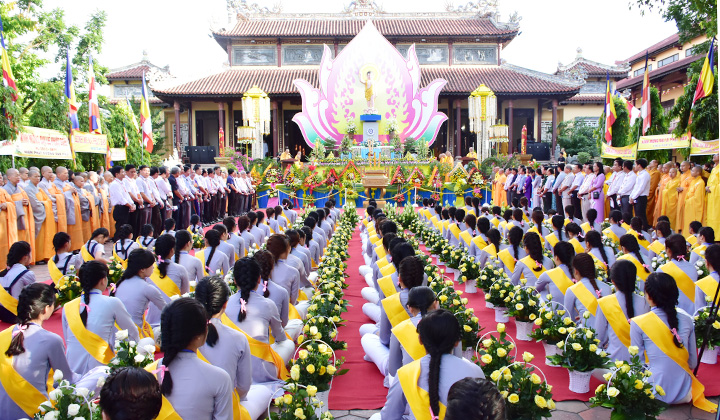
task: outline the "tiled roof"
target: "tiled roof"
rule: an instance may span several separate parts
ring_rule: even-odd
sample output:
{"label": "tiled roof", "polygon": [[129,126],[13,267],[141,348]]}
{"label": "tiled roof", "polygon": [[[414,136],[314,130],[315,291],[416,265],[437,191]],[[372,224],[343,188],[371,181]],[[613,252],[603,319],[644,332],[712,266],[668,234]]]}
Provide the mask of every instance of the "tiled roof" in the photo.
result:
{"label": "tiled roof", "polygon": [[622,62],[626,62],[632,64],[645,58],[646,52],[651,56],[657,52],[667,49],[674,46],[679,43],[679,33],[674,33],[676,34],[670,36],[659,42],[649,47],[644,50],[637,53]]}
{"label": "tiled roof", "polygon": [[[573,95],[579,91],[580,85],[567,82],[558,77],[510,65],[505,64],[500,66],[464,67],[460,66],[448,67],[421,67],[422,86],[425,86],[435,79],[441,78],[449,81],[443,90],[444,93],[469,94],[483,82],[497,94],[538,95]],[[318,86],[318,68],[263,68],[230,70],[190,82],[167,88],[151,88],[156,95],[167,96],[205,97],[210,96],[239,96],[252,87],[256,85],[269,94],[276,95],[299,94],[292,81],[299,78],[306,80],[314,86]]]}
{"label": "tiled roof", "polygon": [[[156,97],[152,97],[149,99],[149,103],[154,105],[158,104],[162,104],[163,102],[162,100]],[[125,98],[112,98],[108,101],[112,104],[119,104],[117,103],[125,102]],[[139,103],[141,102],[141,98],[136,98],[135,97],[134,102]]]}
{"label": "tiled roof", "polygon": [[[649,72],[649,76],[651,83],[655,77],[656,78],[663,76],[669,73],[687,68],[692,63],[704,57],[705,56],[701,54],[684,58],[680,60]],[[617,90],[631,88],[642,84],[643,80],[643,74],[633,77],[624,79],[617,82],[616,87]]]}
{"label": "tiled roof", "polygon": [[[595,63],[591,61],[580,58],[574,63],[565,68],[568,70],[578,67],[582,69],[587,73],[589,77],[604,77],[609,73],[610,77],[619,76],[623,77],[628,75],[629,68],[621,68],[617,66],[604,66],[599,63]],[[556,74],[562,71],[559,68]]]}
{"label": "tiled roof", "polygon": [[139,65],[134,67],[124,69],[107,74],[106,77],[109,80],[125,80],[134,79],[141,80],[143,72],[147,73],[151,70],[149,65]]}
{"label": "tiled roof", "polygon": [[[367,21],[359,19],[282,19],[272,20],[260,19],[256,20],[240,20],[232,30],[221,30],[214,32],[215,36],[224,37],[269,37],[273,38],[282,37],[353,37],[359,33]],[[501,28],[488,18],[437,18],[411,18],[407,19],[391,18],[373,20],[380,33],[386,36],[416,37],[421,36],[466,36],[493,37],[510,35],[514,36],[518,31],[517,27]]]}
{"label": "tiled roof", "polygon": [[605,95],[587,95],[579,94],[570,98],[563,100],[561,104],[571,104],[592,103],[604,103],[605,99]]}

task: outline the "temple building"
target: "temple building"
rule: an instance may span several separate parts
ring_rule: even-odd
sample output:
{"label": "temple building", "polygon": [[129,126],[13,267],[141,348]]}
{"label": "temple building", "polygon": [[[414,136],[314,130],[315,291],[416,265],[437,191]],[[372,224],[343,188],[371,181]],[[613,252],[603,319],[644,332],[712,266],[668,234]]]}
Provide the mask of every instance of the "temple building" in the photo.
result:
{"label": "temple building", "polygon": [[[339,13],[287,14],[243,2],[227,0],[232,19],[225,28],[212,29],[212,37],[227,53],[227,68],[219,73],[184,83],[151,83],[156,98],[174,107],[166,111],[166,138],[171,139],[175,131],[191,133],[187,143],[181,138],[181,154],[186,146],[218,146],[219,130],[222,126],[228,144],[233,146],[238,126],[242,126],[241,97],[255,85],[266,92],[271,100],[271,133],[265,137],[266,154],[276,156],[284,149],[309,151],[298,126],[291,120],[301,109],[301,96],[292,81],[301,77],[318,87],[318,72],[324,45],[328,45],[335,57],[354,38],[368,20],[404,55],[413,43],[421,66],[422,87],[440,77],[448,82],[439,95],[439,110],[448,115],[433,146],[436,154],[449,151],[456,155],[466,155],[477,139],[469,130],[468,97],[481,83],[487,85],[498,97],[498,115],[502,123],[509,124],[510,152],[516,151],[522,128],[526,126],[529,139],[555,144],[561,104],[597,106],[595,96],[602,93],[597,81],[605,77],[605,66],[600,73],[588,70],[588,82],[562,74],[551,75],[507,63],[502,57],[503,50],[521,32],[516,18],[504,23],[498,21],[499,15],[493,6],[483,7],[473,4],[436,13],[386,13],[371,0],[356,0]],[[592,102],[581,102],[586,96],[594,98]],[[582,112],[566,111],[579,116]]]}
{"label": "temple building", "polygon": [[[108,85],[102,87],[102,94],[109,98],[111,103],[116,103],[123,101],[127,98],[140,103],[141,93],[142,77],[144,73],[147,79],[153,80],[170,77],[169,66],[162,67],[152,64],[149,60],[147,52],[143,50],[143,59],[139,62],[117,68],[110,69],[106,77],[108,81]],[[149,89],[150,102],[151,106],[167,106]]]}

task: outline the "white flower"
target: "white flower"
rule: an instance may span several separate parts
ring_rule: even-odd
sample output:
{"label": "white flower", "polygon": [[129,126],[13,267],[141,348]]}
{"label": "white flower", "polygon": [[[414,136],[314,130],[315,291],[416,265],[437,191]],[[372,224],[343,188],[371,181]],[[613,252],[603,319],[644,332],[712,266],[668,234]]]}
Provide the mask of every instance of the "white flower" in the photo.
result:
{"label": "white flower", "polygon": [[47,407],[52,407],[52,405],[51,401],[44,401],[38,408],[39,412],[42,414],[43,414],[47,411]]}
{"label": "white flower", "polygon": [[147,355],[154,355],[156,349],[154,345],[145,345],[138,348]]}
{"label": "white flower", "polygon": [[174,295],[170,297],[171,301],[172,301],[176,300],[180,298],[180,296],[176,294],[177,295]]}
{"label": "white flower", "polygon": [[78,387],[77,389],[76,387],[75,393],[83,398],[87,398],[89,394],[89,389],[84,387]]}
{"label": "white flower", "polygon": [[701,270],[697,270],[698,275],[702,275],[703,273],[703,271]]}
{"label": "white flower", "polygon": [[46,420],[57,420],[59,417],[59,411],[55,410],[55,411],[48,412],[48,413],[44,415],[43,419]]}
{"label": "white flower", "polygon": [[99,377],[96,384],[96,388],[100,389],[101,388],[104,386],[106,379],[104,376],[100,376],[102,377]]}
{"label": "white flower", "polygon": [[129,345],[132,347],[134,347],[138,344],[133,340],[131,340],[130,342],[129,340]]}
{"label": "white flower", "polygon": [[57,401],[57,399],[61,396],[61,392],[59,389],[55,389],[49,393],[49,399],[52,401]]}
{"label": "white flower", "polygon": [[135,363],[141,363],[145,360],[146,356],[141,354],[137,354],[134,358]]}
{"label": "white flower", "polygon": [[189,284],[191,288],[195,288],[197,284],[197,281],[190,281]]}
{"label": "white flower", "polygon": [[703,262],[700,260],[699,259],[696,263],[696,264],[698,267],[702,267],[703,266]]}
{"label": "white flower", "polygon": [[128,338],[128,331],[126,330],[121,330],[117,332],[115,336],[116,336],[116,340],[124,340]]}
{"label": "white flower", "polygon": [[70,404],[68,407],[68,416],[74,416],[78,414],[80,409],[80,406],[77,404]]}
{"label": "white flower", "polygon": [[63,378],[63,374],[61,370],[56,370],[53,375],[53,380],[54,382],[58,382],[62,380]]}

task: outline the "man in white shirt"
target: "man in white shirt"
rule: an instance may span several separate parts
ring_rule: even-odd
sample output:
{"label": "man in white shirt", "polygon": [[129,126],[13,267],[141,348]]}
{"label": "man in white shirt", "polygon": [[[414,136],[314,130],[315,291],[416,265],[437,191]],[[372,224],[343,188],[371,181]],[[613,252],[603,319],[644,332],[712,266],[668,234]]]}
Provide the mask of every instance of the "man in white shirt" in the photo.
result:
{"label": "man in white shirt", "polygon": [[133,228],[133,233],[135,237],[137,237],[140,229],[139,222],[141,216],[140,214],[143,208],[143,200],[139,193],[135,178],[137,174],[136,166],[132,164],[127,164],[125,167],[125,176],[122,181],[125,188],[130,197],[136,205],[136,210],[132,211],[131,212],[128,218],[128,222]]}
{"label": "man in white shirt", "polygon": [[141,165],[138,170],[138,175],[136,178],[135,183],[137,187],[139,196],[144,201],[144,208],[139,212],[138,221],[138,237],[142,227],[146,224],[150,224],[152,217],[152,208],[156,206],[157,204],[148,183],[150,168],[146,165]]}
{"label": "man in white shirt", "polygon": [[[168,218],[172,217],[173,206],[172,201],[172,194],[170,184],[168,180],[169,174],[168,168],[163,166],[158,168],[157,174],[151,175],[161,196],[162,196],[165,203],[164,212],[161,212],[163,221]],[[157,233],[162,232],[162,225],[161,228]]]}
{"label": "man in white shirt", "polygon": [[573,165],[573,169],[574,179],[569,191],[571,204],[574,208],[574,212],[573,216],[578,219],[582,219],[581,202],[578,196],[579,189],[584,180],[585,175],[582,171],[582,165]]}
{"label": "man in white shirt", "polygon": [[157,167],[151,167],[149,171],[149,176],[145,178],[145,181],[148,186],[148,189],[151,191],[153,200],[155,201],[156,205],[152,207],[150,224],[152,224],[154,231],[154,235],[157,237],[162,230],[164,220],[165,200],[163,196],[160,192],[156,183],[155,180],[159,171]]}
{"label": "man in white shirt", "polygon": [[566,171],[566,165],[563,163],[559,163],[556,169],[556,177],[551,191],[555,195],[556,199],[556,210],[558,214],[564,214],[564,211],[562,201],[562,197],[560,189],[564,180],[567,175]]}
{"label": "man in white shirt", "polygon": [[610,206],[613,210],[621,208],[620,200],[618,196],[618,193],[623,181],[625,176],[625,172],[623,172],[623,160],[620,158],[616,158],[613,163],[612,169],[613,173],[611,177],[606,180],[606,183],[609,187],[607,192],[607,196],[610,200]]}
{"label": "man in white shirt", "polygon": [[[517,171],[517,175],[514,179],[511,188],[513,192],[513,200],[518,199],[523,195],[523,190],[526,176],[525,171],[525,167],[521,165]],[[509,202],[510,205],[514,207],[520,207],[518,202],[518,206],[514,206],[512,202]]]}
{"label": "man in white shirt", "polygon": [[564,209],[568,206],[572,205],[571,195],[570,190],[574,182],[575,176],[572,172],[572,165],[565,165],[565,177],[559,189],[562,196],[563,209],[559,210],[557,214],[565,214]]}
{"label": "man in white shirt", "polygon": [[624,216],[627,213],[632,214],[632,207],[630,203],[630,196],[636,181],[637,176],[633,171],[633,161],[623,161],[623,171],[625,175],[622,183],[618,191],[618,196],[620,197],[621,209]]}
{"label": "man in white shirt", "polygon": [[242,197],[241,214],[247,213],[251,209],[252,205],[252,195],[254,191],[252,184],[247,175],[246,171],[240,171],[240,177],[237,184],[241,191]]}
{"label": "man in white shirt", "polygon": [[113,208],[112,215],[115,222],[115,231],[118,232],[120,227],[121,226],[128,223],[129,213],[135,211],[136,207],[125,187],[123,181],[125,177],[125,169],[121,166],[114,166],[110,171],[114,178],[114,179],[109,186],[109,205]]}
{"label": "man in white shirt", "polygon": [[591,196],[589,192],[592,183],[596,175],[592,172],[592,168],[591,164],[584,164],[584,171],[585,175],[582,183],[578,191],[578,197],[580,202],[581,208],[580,214],[581,214],[580,220],[585,220],[587,212],[591,206],[590,202]]}
{"label": "man in white shirt", "polygon": [[506,172],[507,177],[504,188],[506,192],[508,205],[511,205],[513,196],[512,186],[514,181],[517,176],[517,169],[507,169]]}
{"label": "man in white shirt", "polygon": [[648,230],[649,226],[646,214],[648,197],[650,186],[650,175],[646,169],[648,165],[647,159],[640,158],[635,161],[635,170],[637,173],[637,179],[630,195],[629,202],[634,208],[635,216],[640,218],[643,222],[643,229]]}

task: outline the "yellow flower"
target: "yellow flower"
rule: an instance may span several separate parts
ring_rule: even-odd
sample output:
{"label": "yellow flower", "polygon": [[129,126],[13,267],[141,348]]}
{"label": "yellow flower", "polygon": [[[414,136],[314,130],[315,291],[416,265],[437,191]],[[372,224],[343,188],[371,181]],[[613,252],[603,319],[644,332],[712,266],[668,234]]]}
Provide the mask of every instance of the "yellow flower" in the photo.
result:
{"label": "yellow flower", "polygon": [[466,325],[464,325],[463,328],[465,332],[471,332],[472,330],[472,328],[470,326]]}
{"label": "yellow flower", "polygon": [[538,317],[533,313],[532,312],[529,316],[529,320],[533,321],[534,320]]}
{"label": "yellow flower", "polygon": [[533,373],[532,375],[531,373],[530,379],[533,384],[539,385],[542,381],[540,377],[537,374]]}
{"label": "yellow flower", "polygon": [[534,355],[528,352],[524,352],[522,355],[524,361],[528,363],[532,361],[534,359]]}
{"label": "yellow flower", "polygon": [[712,325],[714,329],[720,329],[720,323],[719,321],[715,321]]}
{"label": "yellow flower", "polygon": [[308,356],[308,351],[304,349],[303,349],[299,351],[299,358],[303,360],[307,358]]}
{"label": "yellow flower", "polygon": [[488,348],[492,345],[493,341],[490,339],[486,339],[482,341],[483,346],[486,348]]}
{"label": "yellow flower", "polygon": [[657,385],[656,384],[655,389],[658,395],[663,396],[665,396],[665,392],[663,388],[659,385]]}
{"label": "yellow flower", "polygon": [[315,335],[318,334],[318,328],[315,326],[311,326],[309,331],[311,335]]}
{"label": "yellow flower", "polygon": [[596,388],[595,392],[596,394],[602,392],[605,388],[605,384],[601,384]]}
{"label": "yellow flower", "polygon": [[566,328],[562,327],[561,326],[558,330],[559,333],[562,334],[566,334],[567,332]]}
{"label": "yellow flower", "polygon": [[531,299],[531,300],[528,301],[528,305],[532,307],[536,305],[536,302],[535,301]]}
{"label": "yellow flower", "polygon": [[297,408],[294,412],[294,416],[299,419],[304,420],[306,419],[306,417],[304,413],[302,408]]}
{"label": "yellow flower", "polygon": [[617,394],[618,396],[620,392],[617,388],[613,387],[609,387],[607,391],[607,395],[610,397],[617,397]]}
{"label": "yellow flower", "polygon": [[597,345],[593,344],[592,343],[589,347],[589,350],[592,352],[596,352],[597,350]]}
{"label": "yellow flower", "polygon": [[562,341],[558,342],[556,345],[557,347],[562,349],[564,346],[564,342]]}
{"label": "yellow flower", "polygon": [[312,397],[317,393],[317,387],[316,387],[312,385],[308,385],[306,389],[309,396]]}
{"label": "yellow flower", "polygon": [[279,397],[274,399],[274,404],[275,406],[279,406],[284,402],[283,397]]}
{"label": "yellow flower", "polygon": [[444,295],[441,295],[439,298],[439,299],[441,303],[445,303],[448,299],[448,297]]}
{"label": "yellow flower", "polygon": [[566,317],[564,318],[563,319],[563,323],[564,325],[568,325],[572,324],[572,320],[570,318]]}
{"label": "yellow flower", "polygon": [[553,315],[552,312],[549,312],[545,314],[545,318],[549,320],[551,320]]}
{"label": "yellow flower", "polygon": [[491,355],[487,354],[485,354],[481,356],[481,361],[486,364],[487,364],[491,363],[493,359]]}
{"label": "yellow flower", "polygon": [[297,339],[297,343],[300,344],[305,340],[305,337],[303,335],[299,335]]}
{"label": "yellow flower", "polygon": [[500,323],[498,324],[497,325],[497,331],[500,333],[505,332],[506,326],[505,328],[505,324],[501,323]]}
{"label": "yellow flower", "polygon": [[542,318],[539,318],[534,321],[534,324],[538,326],[542,326],[543,321]]}
{"label": "yellow flower", "polygon": [[637,379],[634,384],[635,389],[642,390],[644,386],[644,384],[641,380]]}
{"label": "yellow flower", "polygon": [[328,347],[324,344],[319,344],[318,349],[320,352],[321,353],[325,354],[328,350]]}
{"label": "yellow flower", "polygon": [[500,347],[502,348],[498,348],[496,354],[500,357],[504,357],[507,355],[507,351],[504,348]]}
{"label": "yellow flower", "polygon": [[622,373],[628,373],[630,371],[630,367],[627,363],[620,368],[620,369]]}
{"label": "yellow flower", "polygon": [[469,302],[467,298],[462,298],[461,300],[462,304],[467,305],[468,303]]}
{"label": "yellow flower", "polygon": [[639,351],[639,348],[636,346],[629,346],[628,349],[629,354],[633,356],[637,355]]}
{"label": "yellow flower", "polygon": [[580,351],[584,348],[578,343],[573,343],[572,346],[573,350],[578,351]]}
{"label": "yellow flower", "polygon": [[610,381],[611,377],[612,379],[612,374],[613,373],[609,372],[605,374],[604,373],[603,377],[605,381]]}
{"label": "yellow flower", "polygon": [[499,379],[501,375],[500,371],[496,370],[495,371],[494,370],[490,376],[493,381],[497,382]]}
{"label": "yellow flower", "polygon": [[548,405],[548,407],[550,410],[554,410],[556,406],[554,401],[551,399],[547,401]]}
{"label": "yellow flower", "polygon": [[325,375],[326,371],[326,370],[325,366],[320,366],[319,373],[320,376]]}
{"label": "yellow flower", "polygon": [[335,366],[331,365],[328,365],[326,370],[328,374],[333,375],[335,374],[337,370]]}
{"label": "yellow flower", "polygon": [[621,360],[617,360],[615,361],[615,365],[617,368],[621,368],[624,364],[625,363]]}
{"label": "yellow flower", "polygon": [[306,368],[307,372],[311,374],[313,374],[315,371],[315,366],[313,364],[309,364]]}
{"label": "yellow flower", "polygon": [[293,396],[290,394],[285,394],[282,398],[284,403],[287,405],[291,404],[293,399]]}
{"label": "yellow flower", "polygon": [[514,393],[509,395],[508,400],[509,402],[514,404],[519,402],[519,396],[516,394]]}
{"label": "yellow flower", "polygon": [[534,399],[536,405],[541,408],[546,408],[547,406],[547,402],[542,396],[538,395],[536,395]]}
{"label": "yellow flower", "polygon": [[524,305],[520,303],[519,303],[515,305],[516,310],[520,311],[521,310],[524,308]]}
{"label": "yellow flower", "polygon": [[593,331],[591,330],[587,330],[585,336],[589,339],[593,337]]}
{"label": "yellow flower", "polygon": [[298,381],[300,377],[300,369],[299,365],[292,365],[290,373],[291,377],[294,381]]}
{"label": "yellow flower", "polygon": [[583,318],[588,319],[591,315],[591,313],[589,311],[585,311],[583,314]]}

